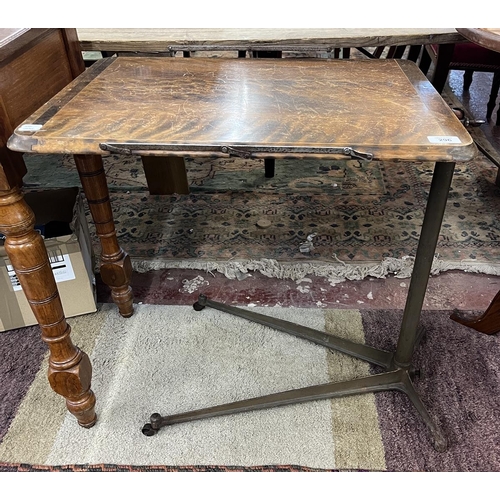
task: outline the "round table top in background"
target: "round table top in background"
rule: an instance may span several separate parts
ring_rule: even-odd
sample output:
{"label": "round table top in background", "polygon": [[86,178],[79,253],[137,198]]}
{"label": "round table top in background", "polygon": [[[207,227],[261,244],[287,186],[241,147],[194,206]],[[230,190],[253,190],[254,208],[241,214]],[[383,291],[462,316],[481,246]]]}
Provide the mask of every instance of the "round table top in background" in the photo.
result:
{"label": "round table top in background", "polygon": [[475,43],[488,49],[500,52],[500,28],[456,28],[456,31],[466,38],[470,41]]}

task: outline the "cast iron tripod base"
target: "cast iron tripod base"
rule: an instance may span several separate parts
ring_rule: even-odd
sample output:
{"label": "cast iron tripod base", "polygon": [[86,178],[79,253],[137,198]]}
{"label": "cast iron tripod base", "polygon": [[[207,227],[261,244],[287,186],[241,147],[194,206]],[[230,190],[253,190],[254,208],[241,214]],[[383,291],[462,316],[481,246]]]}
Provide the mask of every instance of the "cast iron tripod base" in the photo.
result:
{"label": "cast iron tripod base", "polygon": [[[417,374],[412,366],[397,366],[393,353],[349,341],[333,335],[282,320],[270,317],[210,300],[205,295],[200,295],[198,300],[193,306],[196,311],[209,307],[259,323],[313,342],[384,368],[386,372],[349,381],[329,383],[292,390],[197,410],[166,416],[155,413],[150,417],[150,422],[145,424],[142,431],[145,436],[153,436],[162,427],[170,425],[218,416],[282,406],[290,404],[389,390],[396,390],[406,394],[415,407],[431,433],[433,444],[437,451],[445,451],[447,447],[447,440],[440,428],[436,425],[423,404],[412,383],[412,378]],[[420,329],[415,346],[417,345],[424,331]]]}

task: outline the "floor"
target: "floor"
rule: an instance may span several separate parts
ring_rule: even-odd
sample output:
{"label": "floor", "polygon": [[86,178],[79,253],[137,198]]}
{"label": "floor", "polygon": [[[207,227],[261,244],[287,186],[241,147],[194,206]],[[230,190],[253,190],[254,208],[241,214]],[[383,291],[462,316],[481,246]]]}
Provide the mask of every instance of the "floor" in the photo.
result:
{"label": "floor", "polygon": [[[325,278],[313,277],[299,281],[274,279],[263,276],[258,272],[240,281],[226,279],[223,275],[191,270],[180,270],[172,269],[141,274],[134,273],[132,281],[136,302],[155,304],[191,304],[196,301],[198,293],[202,292],[212,299],[235,305],[275,306],[292,307],[399,309],[404,307],[410,280],[391,277],[384,279],[367,278],[361,281],[348,281],[332,286]],[[430,278],[424,308],[438,310],[484,311],[500,288],[500,277],[451,271]],[[476,73],[469,93],[463,93],[462,71],[451,71],[449,81],[450,88],[475,119],[485,119],[486,103],[490,93],[492,74]],[[481,128],[496,150],[500,152],[500,127],[486,122]],[[100,281],[98,276],[98,301],[103,302],[111,301],[108,289]],[[497,116],[498,104],[493,116]]]}
{"label": "floor", "polygon": [[[463,92],[463,71],[451,71],[448,81],[448,85],[456,97],[460,100],[475,119],[481,120],[485,120],[486,106],[490,95],[493,73],[474,73],[473,80],[469,92]],[[500,126],[494,125],[499,109],[500,98],[497,98],[497,105],[493,112],[493,120],[481,125],[481,129],[492,145],[498,151],[500,151]]]}

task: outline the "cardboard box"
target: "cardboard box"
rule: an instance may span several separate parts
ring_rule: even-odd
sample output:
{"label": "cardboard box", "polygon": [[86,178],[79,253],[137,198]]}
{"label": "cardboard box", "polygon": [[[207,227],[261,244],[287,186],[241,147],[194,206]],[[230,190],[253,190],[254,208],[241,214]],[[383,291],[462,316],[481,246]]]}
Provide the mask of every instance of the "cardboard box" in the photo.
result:
{"label": "cardboard box", "polygon": [[[91,240],[84,209],[82,195],[77,187],[24,194],[25,199],[34,212],[36,217],[35,228],[42,234],[53,271],[66,317],[71,317],[96,311],[96,301],[95,278],[93,272],[93,257]],[[0,234],[0,331],[33,325],[37,323],[4,249],[4,238]]]}

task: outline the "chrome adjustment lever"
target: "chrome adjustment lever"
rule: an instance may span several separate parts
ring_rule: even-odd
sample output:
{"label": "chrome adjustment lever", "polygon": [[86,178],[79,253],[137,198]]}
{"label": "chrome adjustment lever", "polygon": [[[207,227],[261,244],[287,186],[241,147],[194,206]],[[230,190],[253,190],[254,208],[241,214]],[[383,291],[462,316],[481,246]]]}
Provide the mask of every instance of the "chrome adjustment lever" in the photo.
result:
{"label": "chrome adjustment lever", "polygon": [[231,147],[227,146],[222,146],[221,148],[221,152],[227,154],[231,156],[235,156],[240,157],[246,159],[250,159],[251,157],[251,152]]}
{"label": "chrome adjustment lever", "polygon": [[344,149],[344,154],[351,156],[353,158],[362,160],[369,161],[373,160],[373,154],[371,153],[360,152],[353,149],[354,148],[347,147],[345,148]]}
{"label": "chrome adjustment lever", "polygon": [[459,120],[463,123],[464,127],[478,127],[485,123],[487,122],[485,120],[481,120],[471,119],[467,116],[464,110],[460,108],[452,108],[452,110]]}

